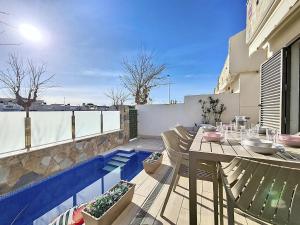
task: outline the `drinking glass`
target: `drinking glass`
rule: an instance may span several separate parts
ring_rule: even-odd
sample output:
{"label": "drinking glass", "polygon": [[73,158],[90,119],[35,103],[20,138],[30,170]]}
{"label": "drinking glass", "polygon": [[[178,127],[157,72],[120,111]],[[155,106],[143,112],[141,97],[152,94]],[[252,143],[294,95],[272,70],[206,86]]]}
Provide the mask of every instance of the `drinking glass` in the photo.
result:
{"label": "drinking glass", "polygon": [[235,122],[234,124],[231,120],[230,125],[230,131],[232,134],[235,129]]}
{"label": "drinking glass", "polygon": [[240,126],[240,140],[241,142],[245,139],[247,138],[247,133],[246,126]]}
{"label": "drinking glass", "polygon": [[253,127],[252,125],[252,128],[248,129],[248,136],[251,138],[258,138],[259,137],[257,128],[256,127],[256,126]]}
{"label": "drinking glass", "polygon": [[229,126],[228,125],[225,127],[224,134],[224,138],[226,141],[228,134]]}
{"label": "drinking glass", "polygon": [[275,143],[276,143],[277,139],[276,141],[277,137],[276,139],[277,134],[277,130],[276,129],[268,128],[267,127],[266,132],[267,140],[271,141]]}
{"label": "drinking glass", "polygon": [[222,122],[216,122],[216,127],[219,129],[223,126]]}

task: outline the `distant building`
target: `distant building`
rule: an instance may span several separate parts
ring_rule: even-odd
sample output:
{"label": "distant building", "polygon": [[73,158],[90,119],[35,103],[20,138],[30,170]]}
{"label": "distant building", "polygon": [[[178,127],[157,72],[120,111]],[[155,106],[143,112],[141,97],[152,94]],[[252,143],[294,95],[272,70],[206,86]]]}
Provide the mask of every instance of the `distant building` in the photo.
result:
{"label": "distant building", "polygon": [[[37,100],[36,102],[33,102],[30,108],[30,111],[95,111],[93,110],[101,111],[105,111],[109,110],[109,106],[99,106],[92,103],[88,103],[86,104],[84,103],[80,106],[73,106],[69,104],[50,104],[48,105],[45,101],[41,100]],[[23,111],[24,109],[16,103],[16,100],[12,98],[0,98],[0,111]]]}
{"label": "distant building", "polygon": [[79,106],[79,110],[82,111],[94,111],[92,110],[101,111],[106,111],[110,108],[107,106],[99,106],[92,103],[83,103],[82,106]]}
{"label": "distant building", "polygon": [[16,105],[16,100],[11,98],[0,98],[0,111],[19,111],[23,110],[23,107],[22,107],[17,104]]}

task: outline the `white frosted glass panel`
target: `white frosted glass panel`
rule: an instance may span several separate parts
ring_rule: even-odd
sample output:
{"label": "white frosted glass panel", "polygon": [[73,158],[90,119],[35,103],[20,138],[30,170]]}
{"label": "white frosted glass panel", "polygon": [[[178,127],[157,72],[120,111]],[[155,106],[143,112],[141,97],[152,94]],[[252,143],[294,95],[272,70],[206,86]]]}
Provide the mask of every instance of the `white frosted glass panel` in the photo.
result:
{"label": "white frosted glass panel", "polygon": [[71,197],[63,202],[59,205],[49,211],[40,217],[33,221],[33,225],[42,225],[49,224],[54,220],[61,214],[65,212],[69,209],[73,207],[73,197]]}
{"label": "white frosted glass panel", "polygon": [[83,203],[89,202],[96,198],[96,197],[101,195],[102,193],[102,179],[100,179],[98,180],[86,187],[76,194],[76,204],[79,205]]}
{"label": "white frosted glass panel", "polygon": [[121,180],[121,169],[122,168],[118,167],[106,175],[102,178],[104,182],[104,190],[102,191],[106,192],[109,189],[111,188],[117,183]]}
{"label": "white frosted glass panel", "polygon": [[68,111],[69,112],[63,112],[60,111],[56,112],[30,112],[31,121],[32,141],[32,146],[37,146],[45,144],[55,143],[55,142],[67,140],[72,139],[71,126],[71,120],[72,112]]}
{"label": "white frosted glass panel", "polygon": [[0,128],[1,126],[0,133],[0,153],[4,153],[16,150],[24,149],[25,147],[25,126],[24,122],[25,118],[25,112],[0,112]]}
{"label": "white frosted glass panel", "polygon": [[118,111],[103,111],[103,132],[106,132],[115,130],[119,130],[120,128],[120,112]]}
{"label": "white frosted glass panel", "polygon": [[75,123],[76,137],[80,137],[89,135],[96,134],[101,132],[101,112],[99,111],[76,111],[75,114]]}

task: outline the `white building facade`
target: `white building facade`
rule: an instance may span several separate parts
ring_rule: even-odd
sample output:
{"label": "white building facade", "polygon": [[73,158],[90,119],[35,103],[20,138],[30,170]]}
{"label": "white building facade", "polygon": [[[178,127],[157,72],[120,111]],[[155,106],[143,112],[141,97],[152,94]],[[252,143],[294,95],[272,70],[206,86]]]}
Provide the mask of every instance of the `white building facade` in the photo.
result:
{"label": "white building facade", "polygon": [[217,87],[215,89],[215,94],[226,93],[240,93],[240,114],[246,116],[250,117],[250,121],[253,123],[257,123],[259,120],[259,100],[260,96],[259,79],[260,67],[261,63],[266,60],[266,54],[264,50],[259,51],[253,55],[249,56],[248,46],[246,43],[246,31],[244,30],[229,38],[228,55],[225,62],[223,69],[219,78]]}
{"label": "white building facade", "polygon": [[251,56],[261,50],[265,50],[267,54],[267,61],[261,65],[260,82],[261,93],[260,98],[261,107],[260,114],[260,120],[263,125],[275,128],[279,130],[283,133],[296,133],[300,130],[299,97],[300,78],[299,80],[300,62],[300,0],[249,0],[247,3],[247,15],[246,42],[249,47],[249,55]]}

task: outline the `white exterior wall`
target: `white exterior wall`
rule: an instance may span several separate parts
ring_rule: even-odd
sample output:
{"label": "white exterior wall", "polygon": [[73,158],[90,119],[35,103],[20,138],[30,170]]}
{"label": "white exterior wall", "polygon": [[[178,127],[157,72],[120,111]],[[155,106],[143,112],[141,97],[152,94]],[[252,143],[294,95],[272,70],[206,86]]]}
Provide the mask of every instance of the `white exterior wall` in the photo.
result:
{"label": "white exterior wall", "polygon": [[295,40],[300,37],[300,10],[299,8],[299,12],[296,13],[290,21],[283,26],[277,32],[273,37],[268,40],[268,56],[270,57],[275,53],[281,49],[281,48],[289,46]]}
{"label": "white exterior wall", "polygon": [[246,34],[245,29],[237,34],[231,37],[229,43],[229,68],[230,74],[234,75],[242,73],[250,72],[255,71],[259,71],[260,67],[260,66],[266,59],[266,52],[262,50],[258,50],[254,55],[250,56],[249,55],[249,51],[248,46],[246,43]]}
{"label": "white exterior wall", "polygon": [[[299,14],[300,0],[276,0],[276,4],[268,10],[268,13],[262,15],[265,16],[263,24],[259,25],[260,29],[252,35],[248,43],[249,45],[249,54],[251,55],[259,49],[268,48],[268,57],[271,57],[273,53],[277,52],[279,50],[299,35]],[[251,23],[247,22],[247,30],[249,30],[249,26]],[[255,17],[251,17],[251,20],[255,19]],[[290,24],[292,26],[289,28]],[[267,7],[264,8],[267,10]]]}
{"label": "white exterior wall", "polygon": [[203,95],[185,96],[184,103],[176,104],[168,105],[170,104],[156,104],[140,105],[136,106],[138,113],[138,136],[158,136],[165,131],[173,128],[177,125],[182,125],[188,127],[193,127],[195,122],[198,124],[202,122],[201,116],[202,112],[201,107],[199,101],[201,99],[206,100],[208,96],[218,97],[222,103],[224,103],[227,109],[223,114],[221,118],[223,122],[230,122],[235,116],[240,114],[239,103],[239,94],[229,94],[225,94],[211,95]]}
{"label": "white exterior wall", "polygon": [[231,87],[231,89],[233,93],[240,93],[240,81],[239,76],[232,82]]}
{"label": "white exterior wall", "polygon": [[250,122],[254,124],[258,123],[259,121],[259,107],[258,107],[260,100],[260,77],[259,73],[251,72],[250,73],[246,73],[240,74],[240,111],[241,115],[247,116],[250,117]]}
{"label": "white exterior wall", "polygon": [[240,74],[249,73],[254,73],[260,70],[260,66],[267,58],[266,51],[262,50],[258,50],[251,56],[249,56],[249,51],[248,46],[246,43],[246,34],[245,30],[244,30],[232,36],[229,40],[229,46],[227,59],[219,79],[219,84],[216,89],[216,93],[229,92],[239,93],[241,89],[239,78]]}

